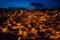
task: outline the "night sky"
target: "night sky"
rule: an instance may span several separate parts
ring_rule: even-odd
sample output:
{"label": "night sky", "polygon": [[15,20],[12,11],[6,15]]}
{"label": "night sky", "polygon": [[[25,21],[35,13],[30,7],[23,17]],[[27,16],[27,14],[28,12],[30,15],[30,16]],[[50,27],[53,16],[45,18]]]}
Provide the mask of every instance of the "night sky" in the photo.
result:
{"label": "night sky", "polygon": [[45,8],[60,8],[60,0],[0,0],[0,8],[4,8],[13,7],[19,7],[30,8],[34,8],[29,4],[32,3],[39,3],[43,4]]}

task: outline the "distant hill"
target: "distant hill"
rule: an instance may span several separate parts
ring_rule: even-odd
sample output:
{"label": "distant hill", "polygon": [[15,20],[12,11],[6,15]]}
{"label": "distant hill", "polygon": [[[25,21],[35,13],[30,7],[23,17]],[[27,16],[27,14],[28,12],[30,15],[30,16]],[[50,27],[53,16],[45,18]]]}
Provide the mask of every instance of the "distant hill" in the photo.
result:
{"label": "distant hill", "polygon": [[10,7],[6,8],[0,8],[0,10],[22,10],[20,9],[28,10],[26,8],[18,7]]}

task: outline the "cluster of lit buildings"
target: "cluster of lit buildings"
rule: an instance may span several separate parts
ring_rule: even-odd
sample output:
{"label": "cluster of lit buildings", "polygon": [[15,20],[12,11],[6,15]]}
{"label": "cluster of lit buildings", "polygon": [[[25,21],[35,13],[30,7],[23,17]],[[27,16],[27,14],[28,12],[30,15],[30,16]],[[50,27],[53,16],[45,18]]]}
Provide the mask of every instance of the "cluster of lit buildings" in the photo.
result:
{"label": "cluster of lit buildings", "polygon": [[58,10],[43,10],[45,11],[41,10],[19,10],[17,11],[16,9],[15,11],[11,11],[5,12],[7,11],[2,11],[2,13],[0,13],[0,33],[4,33],[4,35],[8,33],[18,36],[18,39],[16,40],[45,40],[43,39],[48,40],[60,40],[59,37],[60,39],[60,17],[59,19],[60,15],[60,11]]}

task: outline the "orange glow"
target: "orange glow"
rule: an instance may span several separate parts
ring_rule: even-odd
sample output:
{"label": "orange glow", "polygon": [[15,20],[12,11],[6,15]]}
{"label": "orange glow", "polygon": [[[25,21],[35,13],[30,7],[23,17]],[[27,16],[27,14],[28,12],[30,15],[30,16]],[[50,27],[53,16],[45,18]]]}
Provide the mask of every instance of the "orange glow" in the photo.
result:
{"label": "orange glow", "polygon": [[[18,10],[20,11],[16,10],[12,10],[14,11],[9,11],[11,14],[6,15],[6,11],[4,15],[2,11],[3,16],[0,14],[2,22],[0,21],[1,22],[0,27],[0,31],[3,33],[1,34],[6,33],[7,34],[8,33],[12,35],[16,35],[18,38],[18,40],[21,40],[22,38],[25,39],[25,38],[29,39],[29,38],[33,40],[37,39],[38,40],[41,38],[48,37],[46,38],[54,39],[58,40],[56,39],[60,37],[60,20],[59,15],[60,17],[59,13],[60,15],[60,12],[56,11],[58,10],[51,10],[53,11],[49,10],[43,10],[45,11],[39,10]],[[40,36],[43,35],[45,36]],[[53,14],[50,14],[51,13]],[[8,17],[7,18],[7,16],[8,16]],[[5,18],[6,18],[6,19],[5,20]],[[3,19],[4,19],[4,20],[3,21]]]}
{"label": "orange glow", "polygon": [[2,31],[4,33],[5,33],[9,30],[7,28],[3,28]]}

